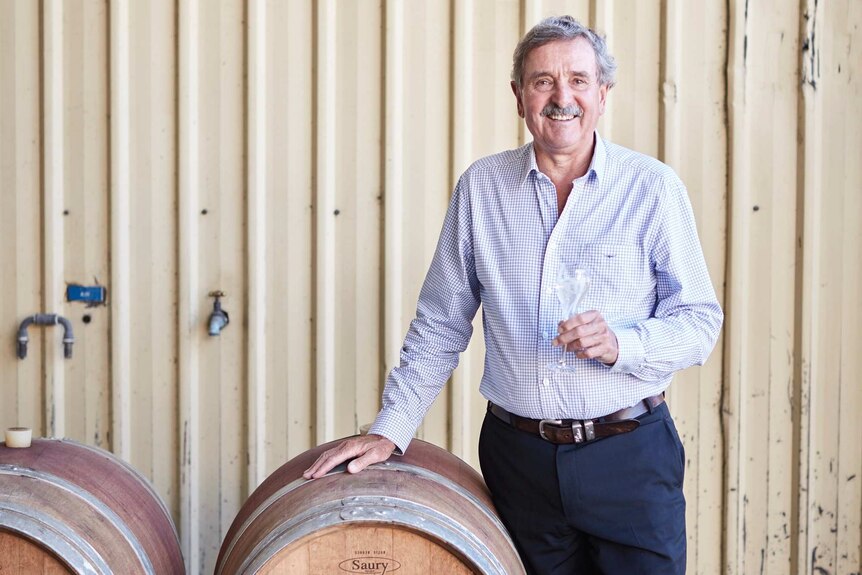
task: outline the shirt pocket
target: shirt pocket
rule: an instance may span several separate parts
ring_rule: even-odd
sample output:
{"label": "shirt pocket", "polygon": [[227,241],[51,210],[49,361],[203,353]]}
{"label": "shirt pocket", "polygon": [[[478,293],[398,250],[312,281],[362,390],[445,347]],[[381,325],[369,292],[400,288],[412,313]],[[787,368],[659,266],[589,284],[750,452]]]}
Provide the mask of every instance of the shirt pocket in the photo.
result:
{"label": "shirt pocket", "polygon": [[591,287],[584,301],[584,309],[594,309],[600,312],[608,323],[624,323],[628,319],[642,316],[648,306],[654,302],[655,282],[650,270],[649,262],[643,253],[641,246],[633,244],[610,244],[604,243],[584,245],[580,257],[582,267],[586,269],[591,279]]}

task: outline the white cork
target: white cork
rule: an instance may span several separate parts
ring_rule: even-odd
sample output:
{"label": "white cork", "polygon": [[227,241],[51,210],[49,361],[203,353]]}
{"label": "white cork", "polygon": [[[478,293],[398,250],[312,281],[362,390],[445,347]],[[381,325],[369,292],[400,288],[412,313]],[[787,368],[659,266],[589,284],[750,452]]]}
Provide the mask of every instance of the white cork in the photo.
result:
{"label": "white cork", "polygon": [[5,442],[7,447],[12,448],[27,448],[31,446],[32,430],[26,427],[13,427],[7,429],[5,432]]}

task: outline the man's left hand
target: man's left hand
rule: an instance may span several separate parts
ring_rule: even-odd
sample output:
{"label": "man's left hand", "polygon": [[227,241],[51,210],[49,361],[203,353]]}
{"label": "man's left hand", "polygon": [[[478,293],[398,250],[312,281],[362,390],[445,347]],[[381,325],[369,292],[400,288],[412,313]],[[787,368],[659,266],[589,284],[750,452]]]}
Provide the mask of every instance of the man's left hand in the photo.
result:
{"label": "man's left hand", "polygon": [[617,361],[619,349],[616,336],[607,324],[600,312],[592,310],[574,316],[559,323],[558,328],[558,337],[553,340],[553,345],[558,346],[564,345],[568,351],[574,351],[577,357],[581,359],[594,359],[611,366]]}

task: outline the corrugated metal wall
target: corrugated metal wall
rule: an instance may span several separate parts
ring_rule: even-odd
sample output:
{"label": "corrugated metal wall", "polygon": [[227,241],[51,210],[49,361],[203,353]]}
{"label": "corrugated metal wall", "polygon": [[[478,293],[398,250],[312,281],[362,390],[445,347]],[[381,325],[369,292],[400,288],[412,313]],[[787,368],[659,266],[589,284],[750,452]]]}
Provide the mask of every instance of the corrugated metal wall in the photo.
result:
{"label": "corrugated metal wall", "polygon": [[[545,14],[570,13],[606,32],[621,69],[600,129],[604,137],[653,155],[674,166],[688,186],[711,273],[728,315],[723,338],[707,365],[678,375],[669,396],[688,452],[689,573],[860,573],[862,566],[862,186],[862,3],[858,0],[742,0],[418,1],[0,0],[0,334],[0,427],[28,424],[44,435],[67,436],[115,451],[151,478],[177,519],[190,573],[211,572],[222,536],[248,493],[279,464],[319,442],[353,433],[376,414],[381,384],[398,354],[456,177],[473,159],[526,141],[507,82],[512,49],[521,34]],[[483,357],[480,331],[419,433],[474,463],[483,403],[477,392]],[[72,359],[63,359],[58,328],[32,329],[28,359],[16,360],[14,346],[18,322],[36,312],[59,312],[72,320],[77,338]],[[65,301],[66,282],[108,286],[109,305],[92,308]],[[232,321],[218,339],[205,332],[214,290],[221,290]]]}

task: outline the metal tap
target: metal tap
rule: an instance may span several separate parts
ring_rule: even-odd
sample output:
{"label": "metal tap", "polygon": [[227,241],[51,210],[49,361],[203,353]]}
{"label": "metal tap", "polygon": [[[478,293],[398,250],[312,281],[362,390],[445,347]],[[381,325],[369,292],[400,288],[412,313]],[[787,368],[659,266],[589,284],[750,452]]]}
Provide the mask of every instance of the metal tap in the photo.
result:
{"label": "metal tap", "polygon": [[210,336],[218,336],[221,332],[229,323],[229,317],[226,311],[222,310],[220,299],[221,297],[225,297],[225,293],[221,291],[214,291],[209,293],[209,296],[214,298],[213,309],[209,317],[208,323],[209,327],[208,332]]}

